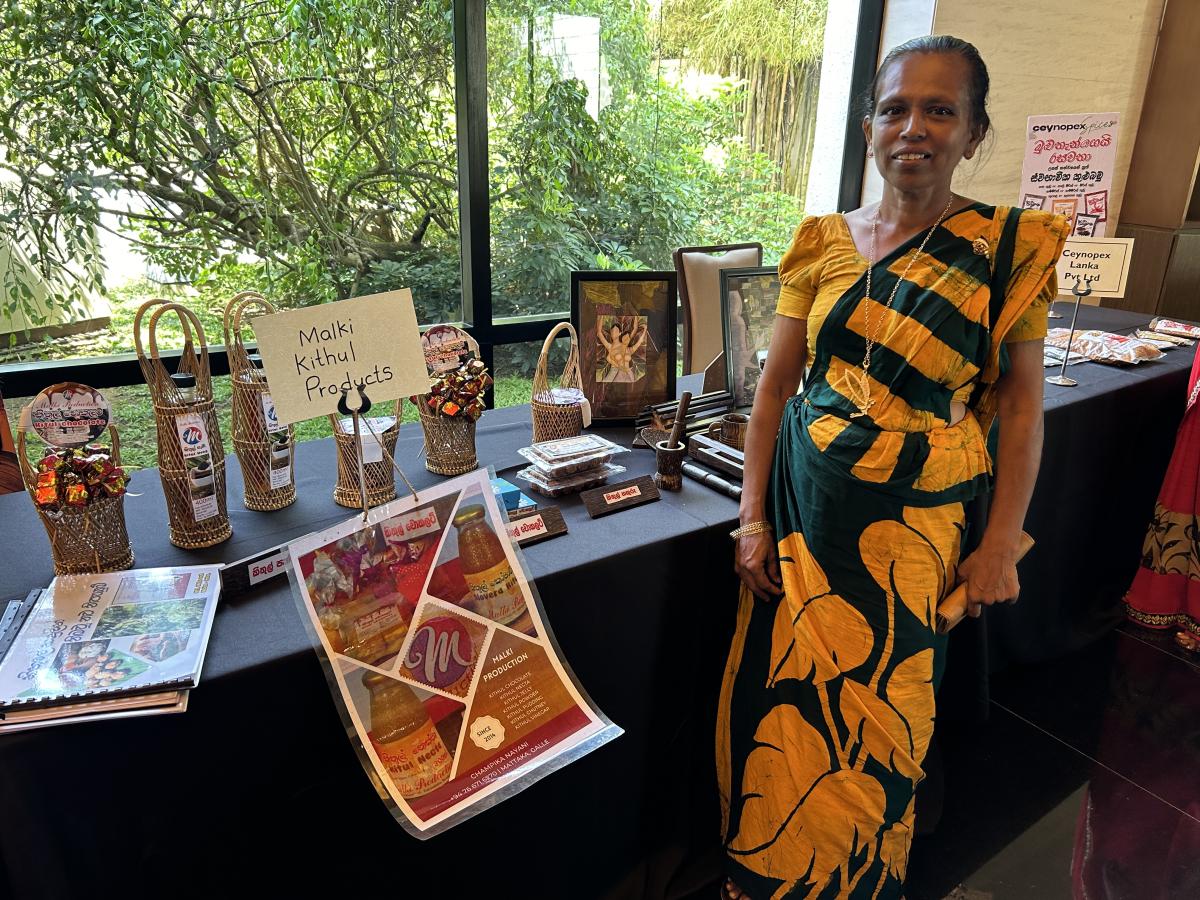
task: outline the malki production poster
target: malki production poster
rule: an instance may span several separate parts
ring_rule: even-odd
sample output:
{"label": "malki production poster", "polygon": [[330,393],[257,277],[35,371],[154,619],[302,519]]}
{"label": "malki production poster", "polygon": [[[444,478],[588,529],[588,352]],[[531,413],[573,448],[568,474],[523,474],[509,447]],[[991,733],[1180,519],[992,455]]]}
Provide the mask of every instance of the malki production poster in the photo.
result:
{"label": "malki production poster", "polygon": [[303,617],[321,652],[331,690],[368,775],[394,816],[413,835],[425,839],[459,823],[622,734],[588,698],[562,657],[494,495],[487,471],[482,470],[421,490],[417,496],[399,500],[289,544],[291,582]]}
{"label": "malki production poster", "polygon": [[1019,203],[1022,208],[1046,210],[1066,217],[1071,225],[1071,235],[1078,237],[1102,237],[1107,235],[1111,219],[1109,207],[1116,158],[1119,113],[1091,113],[1087,114],[1033,116],[1028,119]]}

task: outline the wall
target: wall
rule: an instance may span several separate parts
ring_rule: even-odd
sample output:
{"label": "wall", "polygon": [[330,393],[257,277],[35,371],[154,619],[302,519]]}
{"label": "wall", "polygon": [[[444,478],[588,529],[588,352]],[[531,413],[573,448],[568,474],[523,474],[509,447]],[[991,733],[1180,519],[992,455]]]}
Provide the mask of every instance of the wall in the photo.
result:
{"label": "wall", "polygon": [[1029,115],[1117,111],[1121,116],[1116,165],[1110,202],[1110,223],[1119,221],[1124,189],[1165,0],[1061,0],[1052,4],[1027,0],[938,0],[933,31],[959,36],[977,45],[993,78],[990,113],[997,137],[990,155],[972,174],[970,164],[959,169],[966,174],[955,185],[962,192],[989,203],[1017,204],[1026,122]]}
{"label": "wall", "polygon": [[[937,0],[932,19],[932,33],[955,35],[976,44],[988,66],[992,81],[990,112],[995,134],[978,165],[971,160],[960,167],[954,190],[988,203],[1015,204],[1018,198],[1026,121],[1029,115],[1117,111],[1122,119],[1111,203],[1111,222],[1118,222],[1123,193],[1165,0],[1061,0],[1052,4],[1030,0]],[[898,19],[885,32],[885,39],[895,36],[882,52],[919,32],[914,29],[926,23],[930,0],[894,0],[888,4],[887,19]],[[874,172],[864,184],[863,202],[877,201],[881,185]]]}

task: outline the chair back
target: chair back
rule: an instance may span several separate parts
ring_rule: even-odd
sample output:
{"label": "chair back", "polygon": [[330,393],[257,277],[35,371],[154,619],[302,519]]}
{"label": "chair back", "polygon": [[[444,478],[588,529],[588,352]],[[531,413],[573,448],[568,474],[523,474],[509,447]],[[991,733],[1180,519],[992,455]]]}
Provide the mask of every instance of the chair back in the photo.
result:
{"label": "chair back", "polygon": [[720,292],[720,270],[727,268],[762,266],[763,251],[761,243],[740,243],[736,244],[678,248],[673,255],[678,281],[678,289],[683,311],[683,374],[703,371],[723,350]]}

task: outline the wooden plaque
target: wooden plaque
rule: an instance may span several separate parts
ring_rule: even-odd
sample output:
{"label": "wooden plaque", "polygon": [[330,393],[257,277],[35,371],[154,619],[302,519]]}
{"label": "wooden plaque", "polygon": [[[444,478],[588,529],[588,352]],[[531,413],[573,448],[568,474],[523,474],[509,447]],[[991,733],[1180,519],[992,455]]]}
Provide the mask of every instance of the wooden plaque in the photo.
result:
{"label": "wooden plaque", "polygon": [[568,533],[568,529],[559,508],[554,506],[528,507],[510,511],[507,529],[510,537],[520,546],[532,545]]}
{"label": "wooden plaque", "polygon": [[590,516],[596,518],[642,504],[659,500],[660,495],[651,475],[645,475],[628,481],[607,485],[582,492],[580,496]]}

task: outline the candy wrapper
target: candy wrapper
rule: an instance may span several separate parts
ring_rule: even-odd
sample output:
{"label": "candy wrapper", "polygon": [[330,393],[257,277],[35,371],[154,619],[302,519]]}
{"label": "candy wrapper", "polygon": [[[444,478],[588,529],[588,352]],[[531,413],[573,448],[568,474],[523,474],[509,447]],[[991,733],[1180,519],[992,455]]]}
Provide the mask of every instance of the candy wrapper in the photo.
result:
{"label": "candy wrapper", "polygon": [[90,446],[83,450],[64,448],[46,454],[38,463],[34,498],[36,506],[45,510],[55,510],[67,507],[79,509],[101,500],[122,496],[126,491],[128,476],[123,468],[113,463],[106,447]]}
{"label": "candy wrapper", "polygon": [[431,379],[429,392],[424,398],[414,397],[410,398],[414,404],[424,403],[433,412],[450,417],[462,417],[476,422],[484,411],[483,393],[494,383],[483,362],[478,359],[471,359],[458,368]]}

